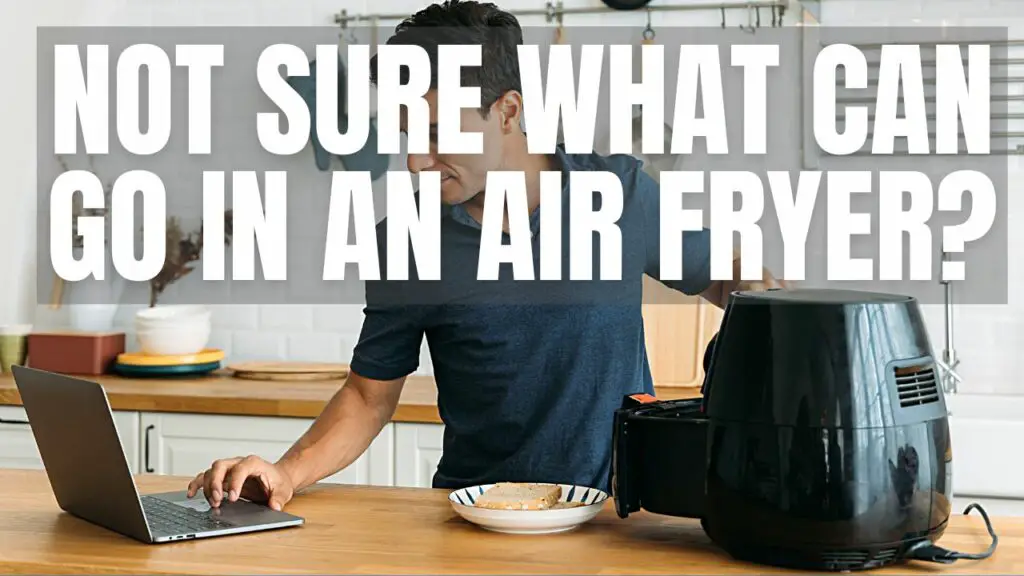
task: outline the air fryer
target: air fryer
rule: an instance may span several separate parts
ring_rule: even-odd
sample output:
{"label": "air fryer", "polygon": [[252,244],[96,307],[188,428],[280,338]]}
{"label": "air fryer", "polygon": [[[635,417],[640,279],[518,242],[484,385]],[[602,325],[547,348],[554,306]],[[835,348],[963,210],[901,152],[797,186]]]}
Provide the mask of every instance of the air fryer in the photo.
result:
{"label": "air fryer", "polygon": [[951,512],[952,456],[946,406],[918,302],[907,296],[839,290],[772,291],[732,293],[719,332],[705,350],[703,396],[694,399],[662,401],[641,395],[627,397],[615,415],[613,494],[619,517],[638,511],[699,519],[706,534],[734,558],[763,564],[815,570],[852,570],[878,567],[909,558],[948,562],[963,558],[985,558],[993,552],[998,540],[989,525],[993,545],[981,555],[947,551],[933,544],[944,534]]}

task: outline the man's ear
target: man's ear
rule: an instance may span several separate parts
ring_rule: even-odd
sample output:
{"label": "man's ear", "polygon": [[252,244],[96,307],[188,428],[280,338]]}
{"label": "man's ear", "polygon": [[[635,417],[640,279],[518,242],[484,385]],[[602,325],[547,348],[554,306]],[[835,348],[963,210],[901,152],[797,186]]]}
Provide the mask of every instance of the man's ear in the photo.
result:
{"label": "man's ear", "polygon": [[517,91],[508,91],[500,98],[496,104],[497,111],[500,120],[502,132],[506,134],[519,129],[521,125],[522,107],[522,97]]}

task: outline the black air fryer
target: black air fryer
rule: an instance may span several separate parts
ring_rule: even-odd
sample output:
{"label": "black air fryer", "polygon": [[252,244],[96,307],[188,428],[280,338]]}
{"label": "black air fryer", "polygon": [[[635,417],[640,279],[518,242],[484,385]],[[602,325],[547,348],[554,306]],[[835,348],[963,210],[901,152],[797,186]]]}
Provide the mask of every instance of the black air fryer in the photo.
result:
{"label": "black air fryer", "polygon": [[620,518],[638,510],[699,519],[709,538],[735,558],[770,565],[817,570],[851,570],[878,567],[909,558],[948,562],[961,558],[983,558],[992,553],[997,539],[986,554],[974,555],[946,551],[932,544],[942,536],[951,513],[952,461],[947,410],[926,330],[916,299],[905,296],[837,290],[766,291],[733,293],[718,333],[704,356],[706,375],[703,398],[661,402],[641,395],[627,398],[615,416],[613,494]]}

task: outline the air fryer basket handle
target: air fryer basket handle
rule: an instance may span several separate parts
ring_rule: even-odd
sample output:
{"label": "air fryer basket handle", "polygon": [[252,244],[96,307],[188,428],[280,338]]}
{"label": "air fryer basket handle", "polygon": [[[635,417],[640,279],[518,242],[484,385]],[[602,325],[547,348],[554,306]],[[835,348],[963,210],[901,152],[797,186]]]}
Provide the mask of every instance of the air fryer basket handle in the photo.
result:
{"label": "air fryer basket handle", "polygon": [[704,377],[701,389],[701,395],[706,394],[706,388],[710,369],[712,361],[715,343],[716,343],[719,333],[715,333],[709,341],[706,347],[703,357],[703,363]]}
{"label": "air fryer basket handle", "polygon": [[639,495],[634,477],[636,470],[636,465],[632,462],[634,458],[630,444],[629,429],[629,417],[632,411],[625,407],[615,412],[614,417],[612,472],[612,492],[617,515],[621,518],[626,518],[630,512],[639,510]]}

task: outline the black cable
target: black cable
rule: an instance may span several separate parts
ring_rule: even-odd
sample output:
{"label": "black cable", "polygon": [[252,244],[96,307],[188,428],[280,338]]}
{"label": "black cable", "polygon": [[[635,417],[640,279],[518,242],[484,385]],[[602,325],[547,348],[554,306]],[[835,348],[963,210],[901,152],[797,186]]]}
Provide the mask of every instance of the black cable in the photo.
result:
{"label": "black cable", "polygon": [[977,509],[982,516],[988,532],[992,539],[990,546],[985,552],[977,554],[951,551],[936,545],[930,541],[925,541],[908,549],[905,555],[906,559],[923,560],[946,564],[951,564],[958,560],[980,560],[989,558],[994,552],[998,544],[998,537],[985,510],[978,503],[972,503],[964,510],[964,515],[968,515],[972,510]]}
{"label": "black cable", "polygon": [[961,559],[973,559],[977,560],[989,558],[994,552],[998,543],[998,537],[995,532],[988,515],[980,505],[976,503],[972,503],[964,510],[964,515],[969,515],[972,509],[977,509],[981,515],[986,525],[987,530],[992,539],[990,546],[984,553],[978,554],[962,553],[954,552],[955,557]]}

